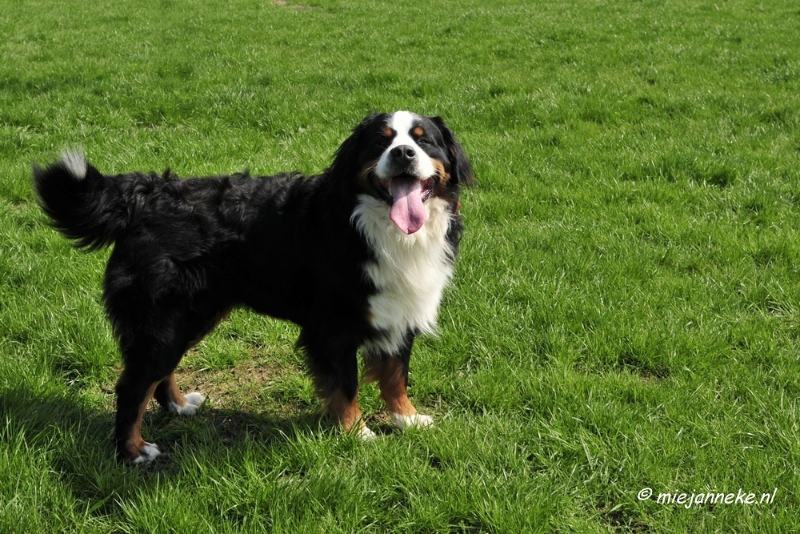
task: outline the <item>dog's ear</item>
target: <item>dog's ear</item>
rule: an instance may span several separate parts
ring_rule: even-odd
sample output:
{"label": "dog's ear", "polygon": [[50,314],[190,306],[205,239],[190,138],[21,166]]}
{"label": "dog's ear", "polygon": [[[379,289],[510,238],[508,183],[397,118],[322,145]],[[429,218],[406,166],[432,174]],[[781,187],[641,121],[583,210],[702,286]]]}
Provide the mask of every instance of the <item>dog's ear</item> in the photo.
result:
{"label": "dog's ear", "polygon": [[444,120],[438,116],[431,118],[442,133],[450,162],[450,169],[451,181],[462,185],[471,186],[475,184],[476,180],[470,163],[466,154],[450,129],[445,125]]}
{"label": "dog's ear", "polygon": [[358,125],[354,127],[350,135],[341,145],[337,151],[329,171],[334,175],[341,177],[350,177],[359,170],[354,167],[358,160],[358,152],[362,146],[364,132],[377,120],[379,120],[380,114],[376,112],[372,112],[365,117]]}

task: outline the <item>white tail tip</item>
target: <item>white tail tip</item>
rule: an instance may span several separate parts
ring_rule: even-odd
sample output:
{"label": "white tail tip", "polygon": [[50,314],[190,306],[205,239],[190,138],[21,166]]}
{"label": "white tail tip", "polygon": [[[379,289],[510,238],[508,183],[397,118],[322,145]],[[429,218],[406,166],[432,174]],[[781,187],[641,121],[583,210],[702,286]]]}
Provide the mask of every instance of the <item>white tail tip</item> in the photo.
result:
{"label": "white tail tip", "polygon": [[76,179],[81,180],[86,177],[88,165],[84,153],[79,150],[72,150],[74,151],[69,151],[62,154],[61,161],[67,169]]}

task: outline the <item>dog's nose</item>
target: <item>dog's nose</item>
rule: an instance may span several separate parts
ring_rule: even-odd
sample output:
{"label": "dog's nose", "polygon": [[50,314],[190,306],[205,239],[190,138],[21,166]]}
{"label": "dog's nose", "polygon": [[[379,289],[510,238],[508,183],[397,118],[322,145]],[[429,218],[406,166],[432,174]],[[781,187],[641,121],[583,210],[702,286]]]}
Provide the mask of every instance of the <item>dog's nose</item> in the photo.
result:
{"label": "dog's nose", "polygon": [[390,152],[390,156],[396,161],[402,163],[407,164],[414,160],[416,155],[415,151],[412,146],[406,145],[400,145],[393,148]]}

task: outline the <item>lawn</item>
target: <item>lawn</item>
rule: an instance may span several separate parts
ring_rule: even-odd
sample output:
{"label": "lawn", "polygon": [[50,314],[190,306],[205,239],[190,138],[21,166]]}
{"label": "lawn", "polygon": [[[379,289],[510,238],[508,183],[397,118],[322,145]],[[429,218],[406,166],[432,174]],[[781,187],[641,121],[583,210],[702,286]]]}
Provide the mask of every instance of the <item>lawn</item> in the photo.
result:
{"label": "lawn", "polygon": [[[800,46],[800,8],[795,1],[529,0],[394,2],[355,0],[180,2],[0,2],[0,527],[0,532],[510,532],[800,532]],[[115,459],[111,438],[119,353],[102,309],[101,280],[108,252],[78,252],[46,223],[31,190],[31,162],[50,163],[65,149],[82,146],[91,162],[106,173],[170,168],[180,175],[323,170],[350,129],[369,112],[401,109],[443,116],[470,155],[479,184],[461,199],[466,232],[455,276],[440,309],[439,332],[414,346],[410,392],[417,407],[436,418],[435,429],[393,432],[374,386],[363,388],[361,405],[380,437],[367,444],[337,431],[322,416],[295,344],[296,327],[239,309],[182,362],[178,378],[185,391],[201,390],[210,398],[195,418],[175,418],[151,406],[142,431],[167,453],[148,466],[125,466]]]}

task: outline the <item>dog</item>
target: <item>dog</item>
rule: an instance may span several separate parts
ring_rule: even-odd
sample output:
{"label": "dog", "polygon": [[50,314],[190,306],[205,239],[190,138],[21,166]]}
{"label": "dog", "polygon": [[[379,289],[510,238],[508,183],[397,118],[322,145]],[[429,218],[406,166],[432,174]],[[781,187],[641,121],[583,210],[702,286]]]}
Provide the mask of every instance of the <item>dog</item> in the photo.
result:
{"label": "dog", "polygon": [[142,418],[152,397],[166,410],[192,416],[206,399],[198,391],[183,396],[174,377],[179,360],[237,306],[299,324],[298,347],[302,350],[324,409],[344,430],[368,439],[375,435],[365,424],[357,402],[359,349],[364,359],[364,380],[377,382],[394,427],[432,426],[432,417],[418,413],[407,396],[409,362],[415,337],[433,331],[442,294],[451,279],[461,236],[460,187],[475,182],[471,165],[461,145],[441,118],[402,111],[368,115],[339,147],[329,168],[311,178],[294,172],[255,178],[246,172],[217,177],[180,179],[167,170],[163,174],[134,172],[112,176],[102,174],[79,152],[68,153],[45,169],[33,166],[33,183],[41,206],[54,227],[81,249],[96,250],[113,244],[103,283],[104,304],[125,364],[117,383],[114,441],[119,457],[130,463],[150,462],[161,453],[157,445],[145,441],[141,434]]}

